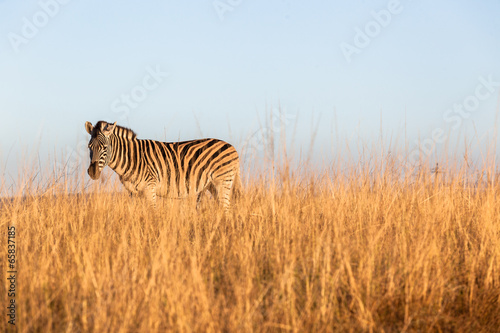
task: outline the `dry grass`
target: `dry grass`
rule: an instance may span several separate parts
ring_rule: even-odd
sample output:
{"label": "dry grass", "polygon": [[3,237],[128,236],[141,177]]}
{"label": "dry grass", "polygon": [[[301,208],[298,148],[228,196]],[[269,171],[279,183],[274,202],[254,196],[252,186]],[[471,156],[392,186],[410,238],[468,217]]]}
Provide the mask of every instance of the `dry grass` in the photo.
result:
{"label": "dry grass", "polygon": [[[24,199],[3,200],[0,213],[0,230],[13,223],[17,228],[18,260],[18,332],[249,332],[253,331],[338,332],[353,331],[398,332],[402,331],[497,332],[500,325],[500,186],[492,181],[473,185],[464,181],[464,172],[458,171],[442,180],[434,178],[429,170],[416,175],[400,177],[401,169],[386,166],[369,172],[363,168],[343,174],[336,169],[314,176],[280,176],[274,181],[256,180],[247,185],[228,218],[209,201],[197,212],[190,203],[164,200],[157,212],[150,211],[143,200],[130,198],[122,192],[111,194],[100,191],[77,195],[27,193]],[[0,290],[2,308],[7,298],[5,290]],[[5,314],[0,323],[1,332],[7,326]],[[3,232],[0,243],[3,252],[6,236]]]}

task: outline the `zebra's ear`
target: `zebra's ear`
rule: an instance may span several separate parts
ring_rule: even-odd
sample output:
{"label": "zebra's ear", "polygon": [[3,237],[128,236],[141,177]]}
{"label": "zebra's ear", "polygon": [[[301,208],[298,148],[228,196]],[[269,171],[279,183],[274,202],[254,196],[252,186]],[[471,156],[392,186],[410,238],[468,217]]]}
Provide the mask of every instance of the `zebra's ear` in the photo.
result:
{"label": "zebra's ear", "polygon": [[93,129],[93,125],[89,122],[87,121],[85,124],[85,128],[89,135],[90,134],[91,134]]}
{"label": "zebra's ear", "polygon": [[107,136],[108,136],[112,133],[116,126],[116,122],[113,124],[109,124],[109,122],[103,130],[103,133]]}

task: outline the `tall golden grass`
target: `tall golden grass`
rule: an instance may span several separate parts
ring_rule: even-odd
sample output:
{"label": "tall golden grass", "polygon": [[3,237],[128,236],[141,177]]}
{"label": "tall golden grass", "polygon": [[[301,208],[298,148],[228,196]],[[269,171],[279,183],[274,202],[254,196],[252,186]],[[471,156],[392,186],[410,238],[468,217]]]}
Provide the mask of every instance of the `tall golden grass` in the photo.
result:
{"label": "tall golden grass", "polygon": [[[57,181],[49,191],[26,190],[23,196],[2,199],[0,217],[1,230],[2,272],[6,272],[6,227],[16,225],[18,260],[17,328],[19,332],[357,332],[369,331],[378,332],[498,332],[500,328],[500,184],[494,180],[490,165],[472,173],[465,169],[432,173],[430,169],[408,170],[387,157],[369,166],[344,169],[333,166],[322,172],[298,174],[286,168],[277,168],[275,174],[244,180],[244,189],[227,216],[207,197],[198,211],[191,202],[163,199],[152,212],[144,199],[130,197],[118,187],[113,191],[100,190],[97,184],[73,194],[57,189]],[[6,281],[2,276],[1,304],[4,313],[7,300]],[[0,332],[9,328],[4,314],[0,324]]]}

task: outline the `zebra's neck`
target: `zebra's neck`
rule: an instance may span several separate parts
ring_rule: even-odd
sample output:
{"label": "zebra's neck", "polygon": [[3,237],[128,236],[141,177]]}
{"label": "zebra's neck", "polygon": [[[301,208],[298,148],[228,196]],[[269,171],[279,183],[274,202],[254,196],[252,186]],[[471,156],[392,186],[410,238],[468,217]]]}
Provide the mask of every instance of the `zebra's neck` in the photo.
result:
{"label": "zebra's neck", "polygon": [[115,171],[119,176],[123,176],[130,170],[134,169],[137,162],[136,159],[137,155],[140,155],[136,151],[137,145],[134,145],[134,141],[138,141],[135,139],[131,139],[126,137],[118,136],[114,134],[110,136],[112,149],[112,155],[109,163],[109,167]]}

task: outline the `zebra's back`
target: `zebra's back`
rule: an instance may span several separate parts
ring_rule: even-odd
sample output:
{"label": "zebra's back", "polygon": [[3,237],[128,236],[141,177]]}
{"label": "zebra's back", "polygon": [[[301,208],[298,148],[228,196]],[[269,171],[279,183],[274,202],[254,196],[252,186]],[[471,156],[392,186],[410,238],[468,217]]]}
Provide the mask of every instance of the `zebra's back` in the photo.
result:
{"label": "zebra's back", "polygon": [[[202,139],[180,142],[167,142],[151,141],[151,145],[147,145],[151,151],[147,164],[157,176],[157,182],[156,191],[158,195],[179,198],[193,196],[207,189],[222,195],[231,190],[235,178],[239,173],[239,158],[237,152],[233,146],[224,141],[216,139]],[[211,186],[215,187],[215,191],[211,188]]]}

